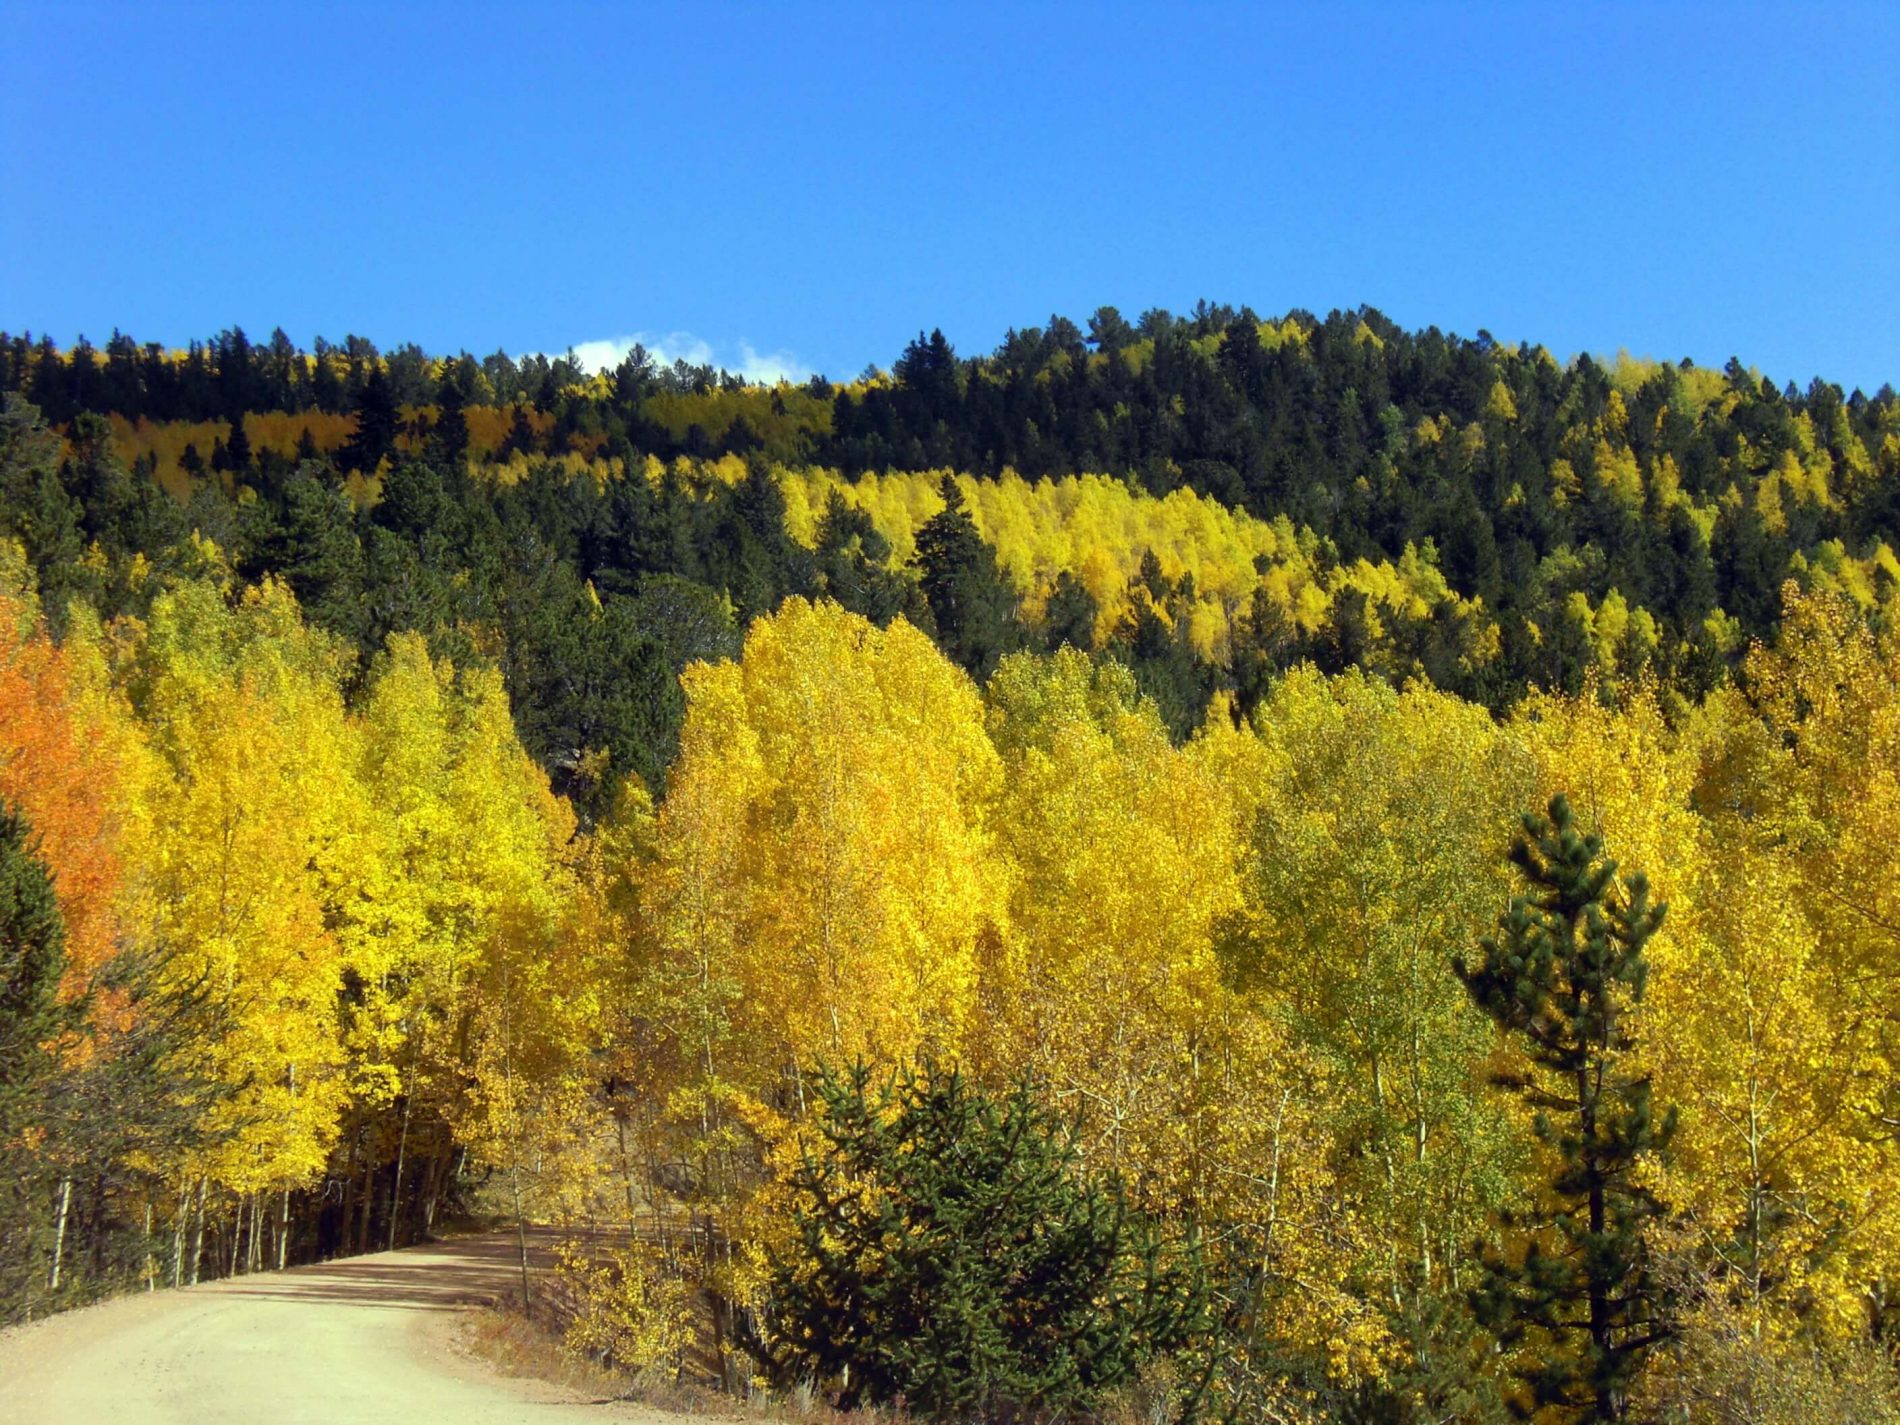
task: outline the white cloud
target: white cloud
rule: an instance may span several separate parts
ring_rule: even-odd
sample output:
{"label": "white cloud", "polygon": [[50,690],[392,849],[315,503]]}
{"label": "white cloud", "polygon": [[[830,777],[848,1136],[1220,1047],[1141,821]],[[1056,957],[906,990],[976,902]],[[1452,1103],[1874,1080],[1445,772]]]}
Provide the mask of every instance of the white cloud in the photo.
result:
{"label": "white cloud", "polygon": [[760,353],[749,342],[739,341],[737,356],[717,353],[710,343],[688,332],[673,332],[659,335],[640,332],[629,335],[579,342],[572,347],[573,359],[590,372],[616,367],[637,343],[645,348],[657,366],[666,367],[681,359],[692,365],[711,365],[742,374],[747,380],[758,383],[807,380],[812,369],[787,349]]}

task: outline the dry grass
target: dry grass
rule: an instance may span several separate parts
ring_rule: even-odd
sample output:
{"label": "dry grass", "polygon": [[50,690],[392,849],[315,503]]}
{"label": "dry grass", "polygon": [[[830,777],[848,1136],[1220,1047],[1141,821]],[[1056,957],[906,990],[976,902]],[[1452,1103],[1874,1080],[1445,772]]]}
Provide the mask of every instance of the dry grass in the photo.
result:
{"label": "dry grass", "polygon": [[558,1338],[513,1309],[483,1307],[468,1312],[458,1342],[472,1354],[508,1377],[540,1380],[596,1398],[629,1398],[627,1379],[565,1349]]}
{"label": "dry grass", "polygon": [[805,1387],[784,1393],[756,1390],[741,1398],[697,1382],[680,1380],[665,1372],[633,1373],[604,1366],[565,1347],[557,1328],[544,1312],[540,1319],[530,1320],[511,1304],[471,1311],[458,1338],[469,1352],[509,1377],[538,1379],[600,1400],[624,1401],[675,1414],[741,1422],[784,1422],[788,1425],[910,1425],[906,1416],[892,1411],[840,1411]]}

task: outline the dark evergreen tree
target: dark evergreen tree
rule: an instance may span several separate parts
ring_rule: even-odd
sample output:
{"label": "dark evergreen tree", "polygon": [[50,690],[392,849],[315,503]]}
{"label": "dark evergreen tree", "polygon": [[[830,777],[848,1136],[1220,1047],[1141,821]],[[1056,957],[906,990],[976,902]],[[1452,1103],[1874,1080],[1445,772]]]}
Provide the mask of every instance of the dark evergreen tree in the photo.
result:
{"label": "dark evergreen tree", "polygon": [[286,579],[308,616],[321,626],[355,643],[364,633],[362,548],[353,525],[353,513],[346,497],[302,469],[285,484],[281,520],[275,525],[272,542],[258,553],[257,562]]}
{"label": "dark evergreen tree", "polygon": [[8,392],[0,409],[0,532],[19,539],[35,573],[44,608],[56,625],[62,620],[68,600],[84,586],[77,566],[86,546],[81,524],[82,506],[68,492],[58,473],[59,441],[34,406],[16,394]]}
{"label": "dark evergreen tree", "polygon": [[1297,661],[1304,647],[1300,629],[1288,609],[1262,587],[1255,590],[1247,610],[1236,620],[1232,640],[1231,669],[1239,715],[1248,716],[1267,695],[1278,676]]}
{"label": "dark evergreen tree", "polygon": [[842,1407],[896,1404],[933,1420],[986,1421],[1080,1417],[1150,1360],[1189,1349],[1207,1332],[1208,1295],[1194,1250],[1164,1251],[1154,1225],[1129,1209],[1116,1179],[1090,1176],[1081,1166],[1075,1124],[1058,1121],[1026,1082],[1000,1098],[977,1088],[958,1071],[927,1062],[874,1088],[868,1068],[815,1074],[819,1144],[791,1175],[796,1246],[770,1261],[771,1287],[758,1354],[783,1381],[812,1378],[836,1389]]}
{"label": "dark evergreen tree", "polygon": [[23,817],[13,808],[0,804],[0,1125],[17,1126],[22,1105],[29,1102],[57,1064],[54,1053],[47,1047],[70,1021],[70,1014],[60,1003],[58,993],[65,962],[65,933],[49,873],[35,853],[34,839]]}
{"label": "dark evergreen tree", "polygon": [[342,469],[374,473],[384,458],[393,453],[401,425],[400,411],[388,377],[381,364],[371,364],[355,406],[356,429],[338,456]]}
{"label": "dark evergreen tree", "polygon": [[57,996],[65,963],[64,930],[48,870],[37,858],[30,830],[15,810],[0,803],[0,1322],[14,1316],[44,1284],[43,1202],[48,1179],[54,1172],[43,1154],[28,1146],[27,1134],[45,1134],[50,1122],[59,1063],[49,1047],[73,1021]]}
{"label": "dark evergreen tree", "polygon": [[820,592],[883,627],[904,610],[915,588],[903,574],[890,567],[890,547],[865,511],[848,503],[836,489],[830,495],[817,532],[816,552]]}
{"label": "dark evergreen tree", "polygon": [[374,524],[423,544],[434,546],[453,533],[460,513],[449,497],[442,474],[435,466],[421,461],[405,460],[394,466],[384,478],[381,497],[372,510]]}
{"label": "dark evergreen tree", "polygon": [[1020,646],[1021,632],[1016,616],[1016,598],[1000,572],[993,549],[982,539],[964,505],[962,495],[953,478],[946,476],[941,486],[946,508],[919,527],[916,540],[920,584],[933,618],[938,645],[979,682],[987,679],[1002,656]]}
{"label": "dark evergreen tree", "polygon": [[436,398],[438,413],[430,436],[430,453],[433,458],[451,468],[460,469],[467,456],[470,434],[465,411],[467,400],[459,365],[450,365],[439,382]]}
{"label": "dark evergreen tree", "polygon": [[503,599],[504,670],[522,744],[547,767],[556,788],[571,796],[585,814],[604,810],[629,772],[658,787],[684,710],[676,669],[669,665],[664,648],[642,628],[631,600],[610,594],[603,602],[590,587],[579,585],[565,564],[547,567],[545,588],[524,584]]}
{"label": "dark evergreen tree", "polygon": [[756,455],[748,463],[746,476],[727,490],[714,490],[710,510],[714,524],[704,554],[709,582],[726,589],[744,621],[770,611],[786,596],[808,594],[817,573],[811,553],[791,539],[785,528],[785,495],[777,477]]}
{"label": "dark evergreen tree", "polygon": [[534,430],[524,405],[516,404],[510,429],[497,453],[498,458],[504,460],[513,455],[531,456],[541,449],[541,443]]}
{"label": "dark evergreen tree", "polygon": [[1046,601],[1042,626],[1044,645],[1052,653],[1065,645],[1086,653],[1094,650],[1099,607],[1093,595],[1069,570],[1061,570],[1058,575],[1053,588]]}
{"label": "dark evergreen tree", "polygon": [[[627,600],[633,622],[661,645],[670,677],[676,679],[688,664],[696,661],[717,662],[738,658],[742,642],[730,600],[705,585],[667,572],[641,577]],[[659,751],[662,765],[671,762],[673,728]]]}
{"label": "dark evergreen tree", "polygon": [[251,471],[253,464],[253,451],[246,427],[244,411],[238,410],[231,416],[231,434],[225,446],[228,470],[240,479]]}
{"label": "dark evergreen tree", "polygon": [[763,449],[765,442],[747,418],[742,414],[735,417],[720,440],[719,445],[722,453],[737,455],[742,457]]}
{"label": "dark evergreen tree", "polygon": [[1664,1208],[1636,1178],[1639,1165],[1665,1149],[1674,1127],[1674,1110],[1656,1117],[1648,1077],[1631,1067],[1636,1040],[1631,1020],[1643,997],[1647,972],[1644,948],[1663,920],[1666,906],[1650,903],[1646,877],[1634,873],[1623,889],[1598,837],[1581,833],[1565,797],[1557,796],[1544,816],[1526,812],[1509,856],[1529,885],[1500,919],[1500,934],[1482,940],[1483,962],[1474,968],[1459,958],[1454,965],[1474,1001],[1522,1050],[1525,1068],[1496,1079],[1533,1109],[1535,1130],[1556,1168],[1534,1210],[1506,1220],[1524,1239],[1520,1252],[1486,1254],[1486,1284],[1474,1295],[1474,1309],[1507,1349],[1517,1349],[1525,1395],[1513,1405],[1526,1417],[1602,1422],[1625,1419],[1628,1388],[1644,1353],[1673,1334],[1670,1297],[1653,1269],[1646,1231]]}

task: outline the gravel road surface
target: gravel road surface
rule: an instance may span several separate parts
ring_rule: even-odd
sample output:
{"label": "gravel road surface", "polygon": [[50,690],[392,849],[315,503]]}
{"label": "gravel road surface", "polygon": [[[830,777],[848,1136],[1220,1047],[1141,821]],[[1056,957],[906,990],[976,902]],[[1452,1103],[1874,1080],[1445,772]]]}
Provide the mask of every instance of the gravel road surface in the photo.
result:
{"label": "gravel road surface", "polygon": [[468,1357],[453,1345],[457,1313],[470,1304],[506,1295],[516,1270],[512,1238],[480,1237],[120,1299],[0,1332],[0,1425],[408,1425],[576,1425],[580,1422],[674,1422],[681,1418],[643,1407],[592,1401],[545,1383],[505,1378]]}

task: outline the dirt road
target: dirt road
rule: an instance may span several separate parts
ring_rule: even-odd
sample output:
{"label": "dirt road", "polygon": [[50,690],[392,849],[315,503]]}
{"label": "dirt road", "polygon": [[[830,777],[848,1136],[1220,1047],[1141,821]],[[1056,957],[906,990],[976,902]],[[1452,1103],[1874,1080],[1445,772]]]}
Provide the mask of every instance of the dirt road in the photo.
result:
{"label": "dirt road", "polygon": [[457,1313],[471,1303],[502,1296],[516,1278],[512,1238],[481,1237],[121,1299],[0,1333],[0,1421],[7,1425],[431,1425],[564,1425],[632,1421],[678,1425],[679,1418],[641,1407],[589,1401],[553,1386],[504,1378],[462,1355],[452,1344]]}

